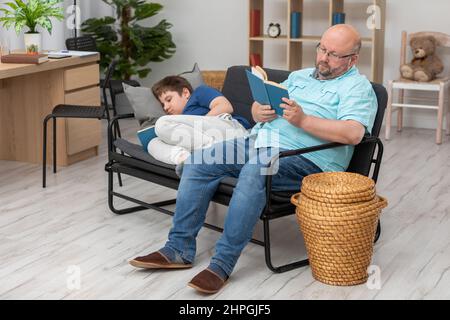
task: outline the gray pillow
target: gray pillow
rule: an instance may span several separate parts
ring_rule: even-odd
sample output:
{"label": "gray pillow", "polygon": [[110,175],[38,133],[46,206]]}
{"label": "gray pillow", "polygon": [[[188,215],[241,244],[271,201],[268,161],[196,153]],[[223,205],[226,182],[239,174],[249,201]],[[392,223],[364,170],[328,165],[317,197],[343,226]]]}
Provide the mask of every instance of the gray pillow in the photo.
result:
{"label": "gray pillow", "polygon": [[[143,127],[149,124],[154,124],[158,118],[165,115],[160,102],[154,96],[150,88],[142,87],[134,87],[124,83],[123,86],[125,94],[129,101],[134,111],[135,117],[138,121],[141,127]],[[204,83],[202,75],[197,63],[196,62],[192,70],[184,72],[178,75],[187,79],[193,88],[194,90]]]}
{"label": "gray pillow", "polygon": [[195,63],[193,68],[192,71],[187,71],[180,74],[178,75],[186,79],[191,85],[194,90],[200,86],[205,84],[200,70],[197,63]]}
{"label": "gray pillow", "polygon": [[134,111],[135,117],[138,121],[140,125],[147,121],[153,122],[153,120],[165,115],[165,114],[160,102],[155,98],[151,90],[151,89],[143,87],[134,87],[123,83],[124,92],[128,99]]}

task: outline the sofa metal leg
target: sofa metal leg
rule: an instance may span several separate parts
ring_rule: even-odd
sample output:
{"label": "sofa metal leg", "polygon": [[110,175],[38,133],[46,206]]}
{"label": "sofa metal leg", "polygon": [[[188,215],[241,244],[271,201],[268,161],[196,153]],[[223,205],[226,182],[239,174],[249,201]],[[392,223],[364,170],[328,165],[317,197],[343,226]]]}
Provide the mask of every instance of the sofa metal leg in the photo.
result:
{"label": "sofa metal leg", "polygon": [[[150,204],[139,200],[134,198],[129,197],[119,193],[114,192],[114,185],[113,177],[114,173],[111,169],[108,172],[108,204],[111,211],[116,214],[121,215],[132,213],[140,211],[147,210],[151,209],[159,211],[169,215],[173,215],[172,211],[162,208],[162,207],[175,204],[177,199],[172,199],[158,202]],[[121,209],[115,208],[114,203],[114,197],[118,197],[131,202],[139,204],[137,206]]]}
{"label": "sofa metal leg", "polygon": [[120,187],[123,187],[123,182],[122,181],[121,174],[119,173],[117,174],[118,178],[118,182]]}
{"label": "sofa metal leg", "polygon": [[121,215],[131,213],[148,209],[148,208],[142,206],[138,206],[122,209],[116,209],[114,205],[114,197],[115,193],[113,189],[113,185],[114,183],[113,178],[113,174],[112,170],[108,170],[108,205],[111,211],[116,214]]}
{"label": "sofa metal leg", "polygon": [[309,265],[309,260],[307,259],[299,260],[292,263],[287,264],[283,265],[277,267],[273,266],[271,258],[271,249],[270,236],[269,219],[263,219],[264,231],[264,238],[265,258],[267,267],[272,271],[276,273],[281,273],[286,272],[291,270]]}

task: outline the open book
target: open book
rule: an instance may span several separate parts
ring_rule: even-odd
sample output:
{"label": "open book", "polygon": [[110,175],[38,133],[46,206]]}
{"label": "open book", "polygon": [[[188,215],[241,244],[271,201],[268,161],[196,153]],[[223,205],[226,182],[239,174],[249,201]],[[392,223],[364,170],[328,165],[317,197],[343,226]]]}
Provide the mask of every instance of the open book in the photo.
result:
{"label": "open book", "polygon": [[247,76],[252,94],[255,101],[263,105],[270,105],[277,115],[283,116],[283,110],[280,106],[283,102],[282,97],[289,98],[289,94],[287,89],[281,85],[275,82],[268,80],[267,74],[261,67],[257,66],[252,68],[252,73],[246,70]]}
{"label": "open book", "polygon": [[154,126],[150,126],[141,130],[137,131],[137,135],[145,151],[147,151],[147,148],[149,143],[152,139],[157,137]]}

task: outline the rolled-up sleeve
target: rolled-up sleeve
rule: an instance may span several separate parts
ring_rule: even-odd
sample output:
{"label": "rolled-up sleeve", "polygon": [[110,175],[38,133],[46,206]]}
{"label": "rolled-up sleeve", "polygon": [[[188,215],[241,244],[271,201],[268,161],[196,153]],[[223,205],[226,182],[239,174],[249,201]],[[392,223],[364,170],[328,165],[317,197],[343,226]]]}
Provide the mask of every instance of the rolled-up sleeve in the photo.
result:
{"label": "rolled-up sleeve", "polygon": [[366,132],[371,133],[378,107],[377,99],[370,83],[364,83],[364,82],[356,85],[348,90],[342,91],[338,108],[337,117],[338,120],[353,120],[359,122],[366,128]]}

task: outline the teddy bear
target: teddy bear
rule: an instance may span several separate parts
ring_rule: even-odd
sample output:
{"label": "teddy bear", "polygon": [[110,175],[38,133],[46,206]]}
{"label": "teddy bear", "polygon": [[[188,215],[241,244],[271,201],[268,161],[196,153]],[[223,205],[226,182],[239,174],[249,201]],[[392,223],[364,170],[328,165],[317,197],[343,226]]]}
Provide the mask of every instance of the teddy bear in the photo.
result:
{"label": "teddy bear", "polygon": [[431,81],[437,77],[435,76],[443,71],[443,64],[440,58],[435,53],[437,45],[436,39],[432,36],[417,36],[410,39],[410,46],[413,53],[413,59],[409,64],[405,64],[400,67],[400,71],[403,78],[409,79],[422,82],[426,82]]}

